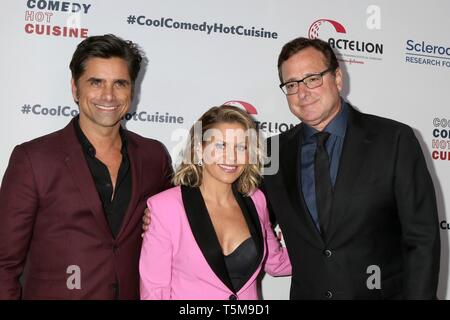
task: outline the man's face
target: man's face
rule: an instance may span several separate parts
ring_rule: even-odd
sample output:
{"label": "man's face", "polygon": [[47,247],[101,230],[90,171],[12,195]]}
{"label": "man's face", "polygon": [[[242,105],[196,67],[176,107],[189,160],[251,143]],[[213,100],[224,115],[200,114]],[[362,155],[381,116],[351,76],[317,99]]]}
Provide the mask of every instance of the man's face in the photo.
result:
{"label": "man's face", "polygon": [[[291,112],[303,122],[320,131],[330,122],[339,111],[341,107],[340,98],[339,94],[342,88],[342,77],[341,70],[338,68],[335,73],[329,72],[323,75],[323,84],[317,88],[311,89],[307,88],[302,82],[299,86],[298,94],[286,95]],[[300,80],[309,75],[322,72],[328,68],[325,62],[325,56],[319,51],[310,47],[300,51],[281,64],[281,68],[283,83],[294,80]]]}
{"label": "man's face", "polygon": [[85,70],[79,79],[77,85],[72,78],[72,93],[75,100],[78,101],[80,114],[80,126],[85,131],[95,131],[109,129],[120,125],[119,122],[129,109],[131,103],[132,91],[132,86],[126,61],[123,59],[115,57],[105,59],[95,57],[87,59]]}

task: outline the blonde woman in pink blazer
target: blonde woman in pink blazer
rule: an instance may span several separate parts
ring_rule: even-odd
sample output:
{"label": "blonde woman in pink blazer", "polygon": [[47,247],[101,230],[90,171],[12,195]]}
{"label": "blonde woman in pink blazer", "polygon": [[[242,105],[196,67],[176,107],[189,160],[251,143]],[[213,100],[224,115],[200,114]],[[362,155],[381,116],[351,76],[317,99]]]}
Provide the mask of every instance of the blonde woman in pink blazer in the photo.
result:
{"label": "blonde woman in pink blazer", "polygon": [[140,279],[141,299],[217,299],[252,299],[258,299],[257,278],[262,270],[274,276],[291,275],[291,265],[286,248],[281,246],[272,229],[269,219],[265,196],[257,187],[261,179],[262,153],[260,141],[255,124],[246,112],[233,106],[222,106],[209,109],[191,129],[189,141],[184,153],[183,161],[175,174],[173,181],[176,187],[151,197],[147,202],[151,215],[151,224],[144,236],[140,260]]}

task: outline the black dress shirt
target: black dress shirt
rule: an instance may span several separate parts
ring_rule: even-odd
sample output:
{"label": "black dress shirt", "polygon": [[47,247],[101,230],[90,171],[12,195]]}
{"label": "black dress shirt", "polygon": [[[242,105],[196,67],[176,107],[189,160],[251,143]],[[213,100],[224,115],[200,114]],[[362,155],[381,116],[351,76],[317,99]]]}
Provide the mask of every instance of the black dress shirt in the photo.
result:
{"label": "black dress shirt", "polygon": [[121,224],[126,213],[131,198],[132,180],[131,168],[127,150],[127,142],[125,134],[122,128],[120,128],[120,135],[122,142],[122,149],[121,147],[122,158],[114,190],[109,172],[107,166],[95,157],[96,151],[94,147],[89,141],[80,128],[78,120],[74,122],[78,138],[83,149],[86,160],[94,181],[97,190],[102,203],[103,209],[113,237],[116,238],[120,230]]}

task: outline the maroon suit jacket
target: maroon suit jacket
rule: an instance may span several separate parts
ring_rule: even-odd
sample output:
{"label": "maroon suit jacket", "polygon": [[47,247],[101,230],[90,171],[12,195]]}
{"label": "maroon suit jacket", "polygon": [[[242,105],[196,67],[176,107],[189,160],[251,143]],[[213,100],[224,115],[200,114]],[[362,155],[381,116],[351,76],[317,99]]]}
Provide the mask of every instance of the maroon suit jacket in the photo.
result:
{"label": "maroon suit jacket", "polygon": [[[139,272],[138,266],[141,244],[141,224],[147,198],[170,187],[171,161],[163,145],[158,141],[145,138],[126,130],[132,175],[132,193],[130,203],[116,239],[111,234],[100,199],[80,144],[77,138],[72,120],[64,129],[17,146],[12,153],[0,190],[0,299],[139,299]],[[77,283],[75,279],[79,280],[79,289],[69,285]]]}

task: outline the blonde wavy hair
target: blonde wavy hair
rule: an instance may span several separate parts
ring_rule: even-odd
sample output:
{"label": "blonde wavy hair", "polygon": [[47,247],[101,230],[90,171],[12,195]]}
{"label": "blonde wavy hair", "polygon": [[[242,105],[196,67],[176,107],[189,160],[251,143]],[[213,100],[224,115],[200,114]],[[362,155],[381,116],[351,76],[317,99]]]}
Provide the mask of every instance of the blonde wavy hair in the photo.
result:
{"label": "blonde wavy hair", "polygon": [[256,139],[251,139],[247,149],[249,154],[249,159],[254,159],[245,165],[242,173],[236,182],[237,190],[248,197],[259,185],[261,181],[261,171],[265,156],[263,148],[262,137],[254,121],[249,114],[240,108],[228,105],[223,105],[218,107],[212,107],[200,117],[196,123],[201,124],[201,130],[196,129],[196,124],[191,127],[188,140],[183,152],[181,164],[177,168],[172,181],[174,185],[182,185],[192,187],[197,187],[201,185],[202,181],[202,169],[198,153],[196,149],[199,142],[203,143],[206,131],[221,123],[237,123],[243,126],[246,132],[256,132]]}

